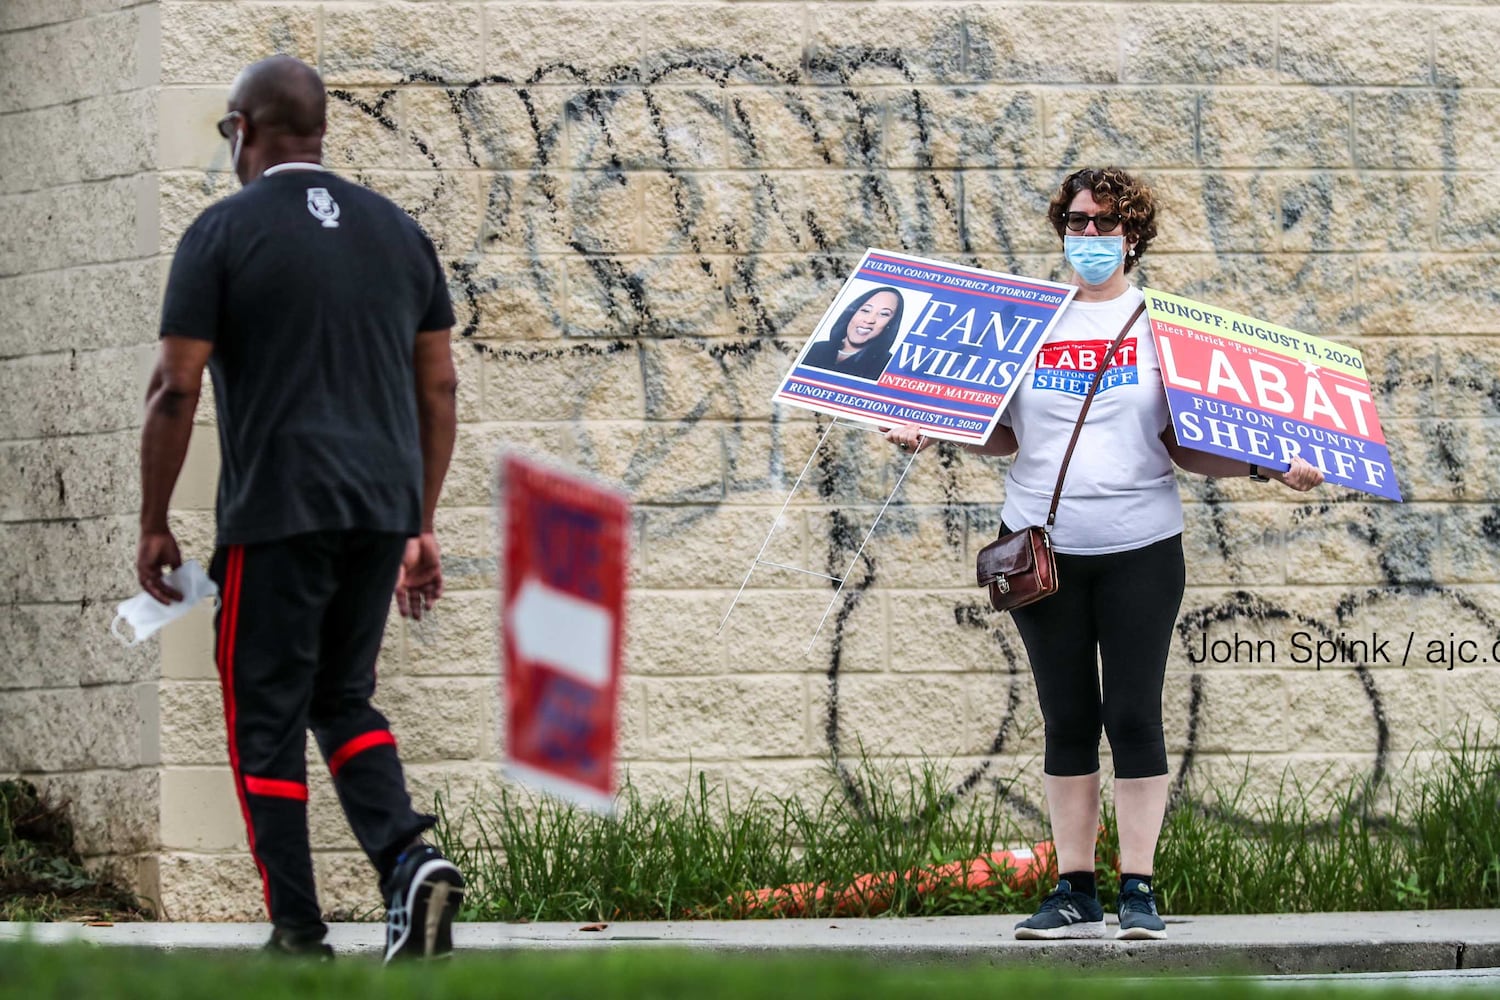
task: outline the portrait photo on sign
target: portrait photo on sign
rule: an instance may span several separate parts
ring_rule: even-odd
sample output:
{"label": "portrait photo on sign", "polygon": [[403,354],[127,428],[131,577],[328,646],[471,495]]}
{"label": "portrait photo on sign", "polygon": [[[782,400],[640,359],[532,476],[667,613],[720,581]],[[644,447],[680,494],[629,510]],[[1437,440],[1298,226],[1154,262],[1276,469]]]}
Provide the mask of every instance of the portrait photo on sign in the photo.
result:
{"label": "portrait photo on sign", "polygon": [[[799,364],[869,381],[877,381],[890,363],[897,340],[923,304],[913,301],[914,293],[884,284],[856,279],[848,284],[830,322],[822,324],[806,346]],[[916,294],[916,298],[924,300],[928,297]]]}

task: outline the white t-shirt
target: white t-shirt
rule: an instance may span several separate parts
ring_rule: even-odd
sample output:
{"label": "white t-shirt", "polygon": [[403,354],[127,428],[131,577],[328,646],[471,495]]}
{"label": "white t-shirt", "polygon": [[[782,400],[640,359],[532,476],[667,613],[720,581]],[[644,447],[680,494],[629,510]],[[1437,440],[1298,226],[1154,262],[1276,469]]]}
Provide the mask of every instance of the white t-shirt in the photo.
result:
{"label": "white t-shirt", "polygon": [[[1069,554],[1102,554],[1132,550],[1182,532],[1183,511],[1170,457],[1160,435],[1171,422],[1155,347],[1144,312],[1125,338],[1105,374],[1085,420],[1065,481],[1052,537],[1056,551]],[[1007,475],[1003,520],[1010,529],[1044,524],[1061,462],[1093,375],[1125,321],[1144,298],[1135,287],[1107,302],[1071,302],[1039,351],[1031,371],[1022,378],[1000,422],[1013,428],[1020,447]]]}

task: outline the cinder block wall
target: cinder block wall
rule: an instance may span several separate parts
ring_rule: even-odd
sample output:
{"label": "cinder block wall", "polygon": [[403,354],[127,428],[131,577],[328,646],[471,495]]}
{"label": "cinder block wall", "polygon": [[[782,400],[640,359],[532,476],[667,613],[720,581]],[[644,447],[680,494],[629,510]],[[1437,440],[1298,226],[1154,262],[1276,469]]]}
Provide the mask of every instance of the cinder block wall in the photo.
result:
{"label": "cinder block wall", "polygon": [[[995,530],[1004,464],[944,450],[922,456],[858,560],[854,550],[902,465],[872,434],[836,427],[775,532],[767,558],[838,576],[854,561],[843,593],[810,576],[760,568],[721,634],[718,624],[826,422],[768,406],[770,392],[861,250],[870,244],[1037,276],[1062,276],[1056,240],[1041,218],[1053,185],[1073,167],[1113,160],[1147,174],[1163,202],[1161,233],[1140,281],[1358,346],[1366,355],[1406,504],[1329,489],[1309,499],[1243,482],[1187,480],[1189,587],[1165,694],[1169,748],[1180,795],[1203,795],[1228,774],[1274,782],[1284,770],[1382,778],[1412,770],[1465,723],[1497,725],[1500,344],[1493,275],[1500,256],[1500,202],[1493,183],[1500,104],[1500,11],[1484,3],[763,3],[187,2],[7,6],[0,22],[0,202],[31,223],[0,234],[4,399],[6,653],[0,668],[0,770],[67,775],[134,802],[156,796],[157,892],[172,916],[255,917],[260,904],[228,778],[205,616],[134,658],[101,645],[102,606],[127,592],[142,349],[152,340],[160,266],[199,209],[234,188],[212,127],[233,74],[250,59],[285,50],[317,64],[333,89],[328,165],[396,197],[438,242],[460,310],[461,431],[440,525],[451,587],[432,636],[391,628],[381,666],[382,694],[421,798],[450,787],[461,805],[493,784],[497,756],[494,454],[505,444],[569,460],[631,490],[637,506],[622,754],[636,783],[670,793],[700,767],[736,792],[821,793],[855,757],[945,760],[968,795],[1005,794],[1023,815],[1039,804],[1040,725],[1018,638],[969,585],[973,553]],[[132,64],[110,91],[156,110],[69,132],[101,76],[74,38],[156,38],[160,79]],[[314,826],[326,906],[357,910],[376,901],[327,787],[314,784]],[[124,717],[93,706],[136,693],[160,700],[159,765],[62,741],[75,717],[106,733]],[[201,433],[177,508],[184,538],[205,559],[211,535],[212,438]],[[1293,661],[1296,636],[1392,639],[1385,651],[1320,669]],[[1449,671],[1425,660],[1429,642],[1472,639],[1481,661]],[[1226,662],[1192,662],[1205,640],[1269,641]],[[141,150],[129,164],[94,162],[116,146]],[[100,837],[96,854],[138,850]]]}
{"label": "cinder block wall", "polygon": [[162,269],[155,183],[158,20],[155,5],[96,1],[12,0],[0,5],[0,775],[42,777],[53,797],[71,801],[83,852],[119,859],[149,885],[159,822],[158,653],[153,643],[125,651],[107,633],[115,604],[132,591],[138,485],[135,472],[145,371],[150,364]]}

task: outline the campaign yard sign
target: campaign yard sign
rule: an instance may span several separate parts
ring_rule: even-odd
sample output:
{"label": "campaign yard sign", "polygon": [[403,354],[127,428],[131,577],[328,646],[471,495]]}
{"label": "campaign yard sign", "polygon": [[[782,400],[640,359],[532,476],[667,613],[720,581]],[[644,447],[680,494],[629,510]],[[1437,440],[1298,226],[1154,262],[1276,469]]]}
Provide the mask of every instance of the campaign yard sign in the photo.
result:
{"label": "campaign yard sign", "polygon": [[508,453],[500,463],[503,540],[501,599],[506,771],[517,779],[600,812],[612,812],[616,788],[614,774],[630,516],[628,499],[583,478]]}
{"label": "campaign yard sign", "polygon": [[990,271],[871,248],[867,250],[816,327],[772,399],[776,401],[882,426],[917,423],[929,437],[973,443],[986,441],[1011,395],[1011,390],[1032,361],[1036,351],[1076,291],[1073,286]]}
{"label": "campaign yard sign", "polygon": [[1401,499],[1360,351],[1324,339],[1150,288],[1145,298],[1177,439],[1187,447],[1284,470],[1297,455],[1322,470],[1326,481],[1397,501]]}

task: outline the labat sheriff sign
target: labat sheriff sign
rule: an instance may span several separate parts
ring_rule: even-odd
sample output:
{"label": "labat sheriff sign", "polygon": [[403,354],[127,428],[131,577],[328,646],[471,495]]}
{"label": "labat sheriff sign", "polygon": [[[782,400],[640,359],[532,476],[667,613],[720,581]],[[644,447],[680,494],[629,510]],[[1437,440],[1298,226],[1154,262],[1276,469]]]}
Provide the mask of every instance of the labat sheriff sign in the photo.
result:
{"label": "labat sheriff sign", "polygon": [[1327,482],[1398,501],[1402,499],[1376,410],[1362,355],[1358,350],[1261,320],[1149,288],[1144,291],[1176,435],[1183,446],[1284,470],[1297,455],[1322,470]]}

